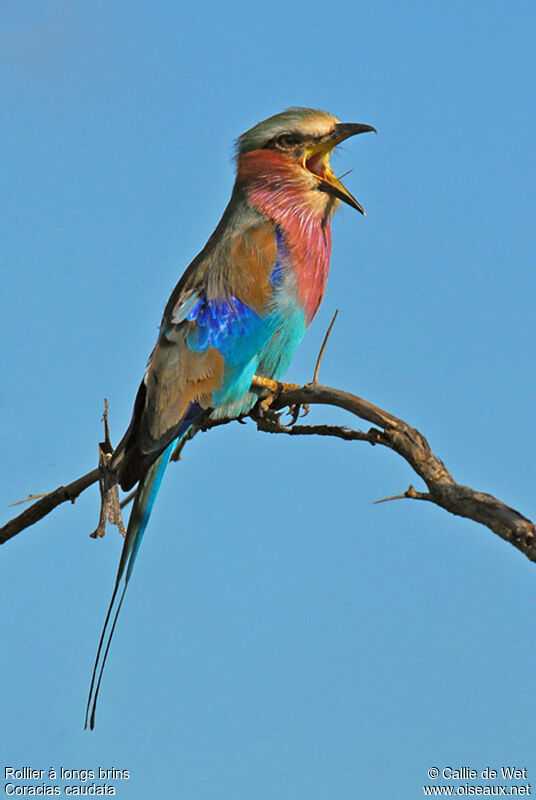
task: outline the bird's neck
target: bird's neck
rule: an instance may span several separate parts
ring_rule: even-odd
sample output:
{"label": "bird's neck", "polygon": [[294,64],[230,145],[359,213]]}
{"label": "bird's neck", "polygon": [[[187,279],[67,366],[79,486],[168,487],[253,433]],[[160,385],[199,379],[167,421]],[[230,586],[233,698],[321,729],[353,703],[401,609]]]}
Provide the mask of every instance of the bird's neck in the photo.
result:
{"label": "bird's neck", "polygon": [[293,267],[297,274],[299,300],[305,310],[307,325],[314,318],[324,294],[328,275],[331,249],[330,217],[335,209],[335,202],[326,194],[317,190],[314,178],[274,150],[261,150],[244,154],[239,158],[237,180],[244,190],[249,204],[271,219],[283,233]]}

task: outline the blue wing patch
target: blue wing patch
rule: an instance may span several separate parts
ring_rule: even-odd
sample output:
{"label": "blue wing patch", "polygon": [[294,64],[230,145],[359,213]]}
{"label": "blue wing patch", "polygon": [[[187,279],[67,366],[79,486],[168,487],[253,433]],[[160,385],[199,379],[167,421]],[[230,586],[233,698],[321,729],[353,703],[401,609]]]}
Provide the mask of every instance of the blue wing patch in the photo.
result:
{"label": "blue wing patch", "polygon": [[250,359],[271,333],[268,321],[263,319],[254,311],[234,296],[227,300],[207,300],[204,292],[188,310],[184,317],[188,322],[197,322],[186,337],[187,346],[193,351],[205,351],[210,347],[217,349],[229,364],[236,364]]}

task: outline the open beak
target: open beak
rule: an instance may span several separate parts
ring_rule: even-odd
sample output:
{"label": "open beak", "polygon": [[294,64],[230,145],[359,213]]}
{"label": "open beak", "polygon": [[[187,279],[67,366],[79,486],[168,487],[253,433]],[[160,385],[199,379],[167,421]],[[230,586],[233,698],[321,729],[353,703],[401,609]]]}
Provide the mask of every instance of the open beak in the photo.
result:
{"label": "open beak", "polygon": [[309,150],[306,154],[305,161],[305,167],[318,178],[319,182],[317,188],[341,200],[365,215],[365,210],[359,202],[348,190],[334,174],[329,161],[329,157],[332,150],[338,144],[351,136],[367,132],[377,132],[375,128],[369,125],[358,123],[337,123],[329,137]]}

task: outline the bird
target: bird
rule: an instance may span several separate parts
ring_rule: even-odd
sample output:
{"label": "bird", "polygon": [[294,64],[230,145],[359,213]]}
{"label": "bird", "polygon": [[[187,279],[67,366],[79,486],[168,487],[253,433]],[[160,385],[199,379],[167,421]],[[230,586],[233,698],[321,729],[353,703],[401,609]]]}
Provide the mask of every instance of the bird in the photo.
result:
{"label": "bird", "polygon": [[252,410],[262,390],[280,380],[323,298],[329,271],[331,248],[330,219],[342,202],[364,214],[364,208],[335,175],[329,161],[334,148],[352,135],[376,131],[371,124],[345,123],[326,111],[294,106],[259,122],[239,137],[236,144],[236,178],[229,203],[207,243],[182,274],[165,307],[157,339],[135,399],[131,421],[112,458],[110,467],[123,491],[137,485],[112,594],[98,646],[86,708],[85,727],[94,728],[97,702],[105,665],[124,596],[163,475],[175,447],[203,414],[213,420],[238,418]]}

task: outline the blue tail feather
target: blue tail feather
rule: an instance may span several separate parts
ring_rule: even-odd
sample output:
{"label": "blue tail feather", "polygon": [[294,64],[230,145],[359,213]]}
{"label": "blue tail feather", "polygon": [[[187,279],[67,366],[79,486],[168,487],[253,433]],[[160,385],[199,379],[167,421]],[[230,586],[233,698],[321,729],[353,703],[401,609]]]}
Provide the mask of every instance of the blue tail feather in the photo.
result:
{"label": "blue tail feather", "polygon": [[125,541],[120,561],[117,580],[121,579],[123,572],[126,566],[126,584],[129,581],[134,565],[137,554],[151,514],[155,499],[160,487],[164,473],[167,467],[173,450],[176,444],[175,439],[151,466],[144,478],[140,483],[135,496],[133,508],[129,519]]}
{"label": "blue tail feather", "polygon": [[[109,649],[127,586],[132,573],[137,554],[166,468],[177,440],[175,439],[151,466],[138,486],[128,524],[113,592],[102,631],[93,670],[85,716],[85,728],[89,724],[90,729],[94,729],[97,699]],[[115,606],[115,611],[111,628],[107,640],[102,659],[101,655],[108,627]],[[122,591],[116,606],[116,601],[123,574],[125,577]]]}

